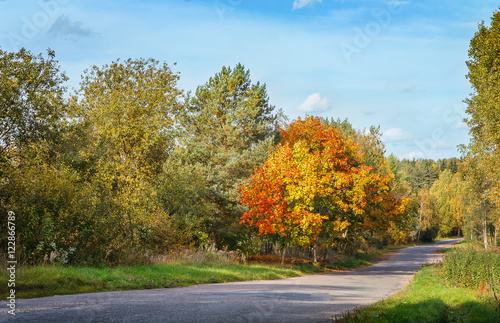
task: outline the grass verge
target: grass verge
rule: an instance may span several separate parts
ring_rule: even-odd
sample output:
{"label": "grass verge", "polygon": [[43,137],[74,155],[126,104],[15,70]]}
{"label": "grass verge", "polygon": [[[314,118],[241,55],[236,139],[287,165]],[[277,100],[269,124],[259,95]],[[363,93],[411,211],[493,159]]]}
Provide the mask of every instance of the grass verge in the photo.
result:
{"label": "grass verge", "polygon": [[[195,258],[204,260],[198,263],[167,262],[176,260],[169,259],[166,263],[143,266],[125,266],[97,268],[93,267],[77,267],[56,265],[50,266],[41,265],[35,266],[22,266],[17,269],[16,276],[16,298],[29,298],[80,293],[159,288],[179,287],[200,284],[256,280],[281,279],[321,272],[331,269],[336,270],[342,270],[371,265],[389,252],[406,246],[394,246],[351,257],[343,257],[342,261],[330,263],[325,267],[314,264],[288,265],[284,267],[279,266],[279,260],[277,256],[274,262],[256,262],[252,264],[240,265],[228,260],[224,262],[219,259],[206,259],[197,254],[190,258],[185,255],[180,258],[187,259]],[[7,286],[9,277],[7,270],[1,270],[0,285]],[[5,299],[8,295],[2,289],[0,296]],[[205,252],[202,256],[211,255]]]}
{"label": "grass verge", "polygon": [[484,295],[478,295],[477,291],[471,288],[446,286],[446,282],[441,273],[442,265],[424,266],[417,274],[412,282],[402,291],[369,307],[353,311],[341,318],[336,319],[335,322],[500,322],[500,312],[496,311],[497,306],[492,296]]}
{"label": "grass verge", "polygon": [[344,270],[362,267],[366,267],[372,265],[377,262],[385,259],[393,252],[400,249],[412,246],[414,245],[400,245],[398,246],[387,246],[381,249],[374,249],[369,252],[365,253],[359,253],[353,256],[344,256],[341,260],[329,263],[326,266],[327,269],[338,270]]}
{"label": "grass verge", "polygon": [[[324,270],[319,267],[310,265],[296,266],[285,268],[271,266],[253,265],[193,265],[171,264],[158,264],[158,265],[106,268],[56,266],[29,266],[17,268],[16,277],[16,298],[31,298],[56,295],[123,290],[177,287],[199,284],[253,280],[278,279],[293,277]],[[0,286],[8,286],[8,275],[3,273],[0,277]],[[1,298],[5,299],[8,295],[2,289]]]}

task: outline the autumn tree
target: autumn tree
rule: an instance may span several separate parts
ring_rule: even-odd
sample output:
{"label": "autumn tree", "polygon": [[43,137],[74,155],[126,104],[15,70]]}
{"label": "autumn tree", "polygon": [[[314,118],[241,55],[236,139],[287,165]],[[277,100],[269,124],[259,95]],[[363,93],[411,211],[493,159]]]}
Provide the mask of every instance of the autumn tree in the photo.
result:
{"label": "autumn tree", "polygon": [[[378,187],[384,187],[385,194],[382,202],[375,203],[372,207],[368,207],[368,211],[365,217],[365,226],[362,228],[373,228],[372,235],[377,234],[380,239],[383,240],[388,238],[394,241],[401,241],[408,231],[407,222],[402,220],[401,216],[405,216],[405,212],[401,213],[401,203],[405,204],[409,201],[405,200],[409,194],[409,188],[401,178],[400,172],[398,168],[399,162],[393,159],[391,160],[392,164],[389,163],[390,159],[385,157],[385,146],[382,140],[382,134],[379,127],[372,126],[367,129],[356,130],[348,120],[335,119],[323,119],[324,123],[334,126],[344,137],[349,138],[357,145],[358,152],[361,157],[361,163],[372,168],[371,172],[372,176],[377,173],[379,177],[377,180]],[[394,211],[398,216],[392,216]],[[378,196],[379,192],[372,195]],[[368,220],[371,218],[375,220]]]}
{"label": "autumn tree", "polygon": [[241,222],[258,228],[260,234],[279,236],[282,246],[282,260],[284,257],[287,245],[295,245],[308,246],[314,243],[319,233],[323,231],[329,238],[332,244],[346,238],[349,231],[353,235],[359,227],[369,228],[385,225],[387,214],[378,214],[393,208],[391,199],[387,194],[387,182],[378,173],[371,173],[372,168],[361,164],[361,156],[352,141],[342,136],[335,127],[327,125],[318,118],[310,117],[304,120],[300,119],[294,122],[285,130],[280,131],[282,142],[262,167],[258,169],[248,184],[241,187],[242,197],[241,202],[250,209],[241,217]]}
{"label": "autumn tree", "polygon": [[450,196],[451,194],[450,202],[450,206],[453,218],[454,218],[455,224],[458,229],[457,234],[459,236],[463,230],[465,217],[467,212],[467,207],[466,203],[467,199],[466,194],[466,183],[464,179],[463,173],[460,171],[454,174],[452,181],[450,185]]}
{"label": "autumn tree", "polygon": [[452,173],[449,169],[445,169],[439,176],[438,180],[436,180],[430,189],[430,195],[433,197],[436,204],[437,217],[439,220],[438,224],[439,228],[438,234],[441,236],[446,236],[455,228],[457,223],[455,218],[453,215],[452,202],[451,204],[452,194],[452,183],[454,178]]}
{"label": "autumn tree", "polygon": [[157,224],[165,219],[166,215],[156,202],[157,191],[155,187],[155,180],[174,145],[177,134],[178,115],[181,109],[180,99],[181,91],[177,89],[178,73],[173,72],[168,66],[153,59],[129,59],[123,62],[118,60],[102,67],[94,66],[83,75],[79,92],[72,98],[72,127],[83,129],[88,137],[88,142],[74,158],[88,162],[85,172],[91,174],[89,179],[92,183],[97,195],[109,197],[113,207],[102,210],[102,218],[97,221],[96,225],[105,225],[108,229],[106,248],[106,255],[124,248],[137,246],[144,241]]}

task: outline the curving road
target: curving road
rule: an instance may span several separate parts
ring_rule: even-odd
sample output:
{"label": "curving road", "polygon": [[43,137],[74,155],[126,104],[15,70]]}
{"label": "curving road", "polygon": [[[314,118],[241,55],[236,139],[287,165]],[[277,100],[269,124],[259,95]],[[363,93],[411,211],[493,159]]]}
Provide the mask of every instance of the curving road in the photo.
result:
{"label": "curving road", "polygon": [[456,243],[461,239],[456,239],[403,249],[389,259],[369,267],[343,272],[313,275],[280,280],[243,282],[201,285],[179,288],[112,292],[58,296],[16,301],[16,317],[7,314],[7,305],[5,301],[1,302],[0,321],[39,322],[329,322],[333,315],[338,315],[356,307],[365,306],[389,296],[402,289],[410,280],[422,264],[436,262],[441,256],[437,250]]}

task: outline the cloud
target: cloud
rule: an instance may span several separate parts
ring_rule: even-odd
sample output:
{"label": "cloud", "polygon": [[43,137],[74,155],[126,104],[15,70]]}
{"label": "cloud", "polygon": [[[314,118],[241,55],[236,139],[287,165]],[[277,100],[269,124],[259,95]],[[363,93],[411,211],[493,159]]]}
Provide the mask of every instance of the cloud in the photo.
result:
{"label": "cloud", "polygon": [[421,159],[425,158],[425,154],[422,152],[411,152],[402,156],[402,159],[412,160],[415,159]]}
{"label": "cloud", "polygon": [[82,22],[75,20],[71,20],[68,16],[64,15],[59,16],[49,29],[49,33],[55,36],[67,36],[69,35],[81,37],[88,37],[93,35],[97,33],[92,32],[89,28],[85,27]]}
{"label": "cloud", "polygon": [[408,140],[414,138],[414,135],[401,129],[402,128],[392,128],[390,129],[389,129],[383,133],[383,139],[386,141],[403,141]]}
{"label": "cloud", "polygon": [[306,99],[298,108],[299,111],[310,112],[321,112],[329,110],[331,108],[331,104],[328,98],[324,97],[322,98],[319,93],[314,93],[307,97]]}
{"label": "cloud", "polygon": [[322,0],[295,0],[293,4],[293,10],[302,8],[307,6],[310,5],[314,4],[316,2],[322,2]]}
{"label": "cloud", "polygon": [[462,121],[458,123],[452,128],[457,129],[468,129],[468,127],[466,123]]}

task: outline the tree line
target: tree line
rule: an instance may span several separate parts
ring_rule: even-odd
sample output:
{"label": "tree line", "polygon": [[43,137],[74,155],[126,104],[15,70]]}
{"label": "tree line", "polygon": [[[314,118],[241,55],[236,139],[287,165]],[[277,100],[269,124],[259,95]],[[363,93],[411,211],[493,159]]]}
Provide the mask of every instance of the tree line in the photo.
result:
{"label": "tree line", "polygon": [[[309,250],[315,261],[319,252],[325,260],[329,253],[353,252],[370,246],[431,240],[438,236],[461,235],[472,238],[481,237],[485,247],[496,245],[500,219],[498,208],[499,177],[498,76],[500,15],[495,13],[490,28],[482,24],[471,42],[468,77],[475,91],[467,100],[472,139],[469,145],[461,147],[464,157],[438,160],[399,160],[393,155],[386,156],[379,127],[357,130],[346,120],[308,117],[291,121],[270,103],[265,84],[250,81],[250,72],[241,64],[223,68],[195,91],[186,93],[177,86],[180,75],[165,63],[153,59],[119,60],[100,67],[94,66],[84,72],[78,89],[69,92],[66,86],[67,78],[51,50],[45,55],[36,55],[24,49],[14,52],[0,51],[0,216],[6,221],[8,211],[15,211],[19,259],[27,263],[40,263],[49,252],[56,252],[63,263],[82,264],[117,263],[129,255],[151,255],[183,248],[199,248],[207,245],[238,251],[246,255],[258,253],[271,243],[284,257],[289,247]],[[7,235],[2,230],[0,243],[6,251]]]}

